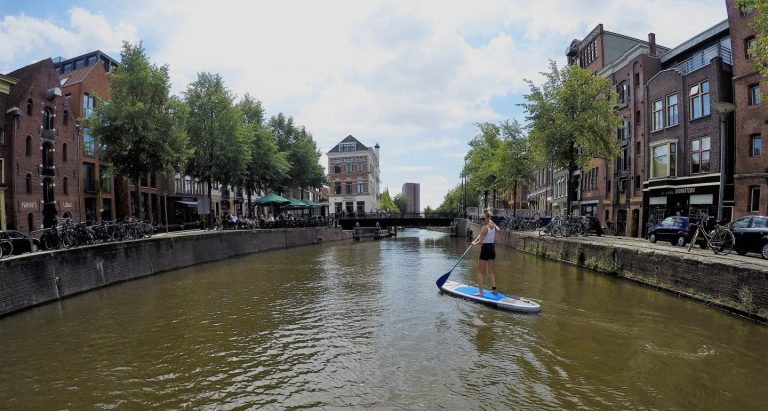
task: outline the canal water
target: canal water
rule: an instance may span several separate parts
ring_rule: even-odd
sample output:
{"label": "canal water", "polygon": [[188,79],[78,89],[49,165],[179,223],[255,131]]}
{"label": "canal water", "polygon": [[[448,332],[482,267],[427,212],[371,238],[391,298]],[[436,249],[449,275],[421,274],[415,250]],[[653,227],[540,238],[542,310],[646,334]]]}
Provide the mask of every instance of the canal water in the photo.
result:
{"label": "canal water", "polygon": [[[496,310],[438,293],[433,281],[448,270],[467,246],[465,240],[423,230],[406,230],[392,240],[336,243],[260,254],[171,272],[94,291],[0,319],[0,409],[245,409],[249,408],[502,409],[764,409],[768,403],[768,328],[693,302],[581,269],[498,248],[496,275],[500,289],[533,298],[544,306],[541,315],[525,315]],[[450,278],[471,281],[479,250],[474,249],[454,271]]]}

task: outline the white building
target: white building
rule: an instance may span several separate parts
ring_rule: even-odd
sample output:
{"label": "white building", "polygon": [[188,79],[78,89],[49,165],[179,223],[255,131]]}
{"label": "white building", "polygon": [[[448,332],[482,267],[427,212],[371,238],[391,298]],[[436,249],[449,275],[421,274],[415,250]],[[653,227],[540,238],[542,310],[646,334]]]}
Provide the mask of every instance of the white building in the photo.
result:
{"label": "white building", "polygon": [[379,188],[380,184],[379,173],[379,147],[378,143],[372,148],[368,148],[351,135],[349,135],[327,153],[329,174],[328,179],[330,190],[329,205],[331,214],[352,213],[368,213],[378,211],[380,202]]}

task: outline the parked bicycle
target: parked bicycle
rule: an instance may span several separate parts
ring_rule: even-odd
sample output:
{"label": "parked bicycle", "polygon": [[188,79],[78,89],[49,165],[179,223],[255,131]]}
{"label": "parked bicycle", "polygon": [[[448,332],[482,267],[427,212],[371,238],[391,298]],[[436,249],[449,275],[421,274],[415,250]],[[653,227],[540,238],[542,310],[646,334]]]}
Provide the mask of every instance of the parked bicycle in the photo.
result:
{"label": "parked bicycle", "polygon": [[696,230],[688,246],[687,250],[689,253],[691,249],[701,233],[704,238],[705,244],[700,244],[701,248],[711,248],[714,253],[720,255],[726,255],[731,252],[735,244],[735,238],[733,234],[727,227],[722,225],[718,222],[713,224],[712,218],[709,218],[706,225],[710,227],[715,226],[710,230],[708,230],[703,223],[697,226]]}

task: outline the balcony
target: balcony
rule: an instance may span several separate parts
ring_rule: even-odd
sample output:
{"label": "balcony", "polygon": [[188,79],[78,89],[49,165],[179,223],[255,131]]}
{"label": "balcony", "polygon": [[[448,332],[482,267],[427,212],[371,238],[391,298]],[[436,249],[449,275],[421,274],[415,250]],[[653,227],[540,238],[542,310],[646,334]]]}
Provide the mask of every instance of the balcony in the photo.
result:
{"label": "balcony", "polygon": [[41,130],[41,138],[52,140],[55,140],[56,136],[56,134],[55,129],[46,130],[42,129],[44,130]]}
{"label": "balcony", "polygon": [[721,57],[724,63],[732,65],[732,54],[730,49],[723,47],[719,44],[715,44],[695,54],[691,57],[673,67],[677,71],[684,75],[705,66],[709,64],[712,59],[716,57]]}

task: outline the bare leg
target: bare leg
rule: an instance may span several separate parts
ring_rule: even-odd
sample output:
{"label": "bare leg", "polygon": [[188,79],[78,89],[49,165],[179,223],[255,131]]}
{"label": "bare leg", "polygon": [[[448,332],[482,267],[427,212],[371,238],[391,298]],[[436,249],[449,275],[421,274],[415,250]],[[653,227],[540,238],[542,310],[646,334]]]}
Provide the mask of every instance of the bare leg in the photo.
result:
{"label": "bare leg", "polygon": [[487,269],[487,261],[483,260],[479,260],[478,264],[477,273],[477,277],[479,292],[474,295],[482,296],[483,294],[483,279],[484,273]]}
{"label": "bare leg", "polygon": [[493,272],[494,264],[494,260],[488,260],[486,264],[486,271],[489,277],[489,281],[492,287],[493,292],[495,295],[496,291],[496,284],[495,277]]}

